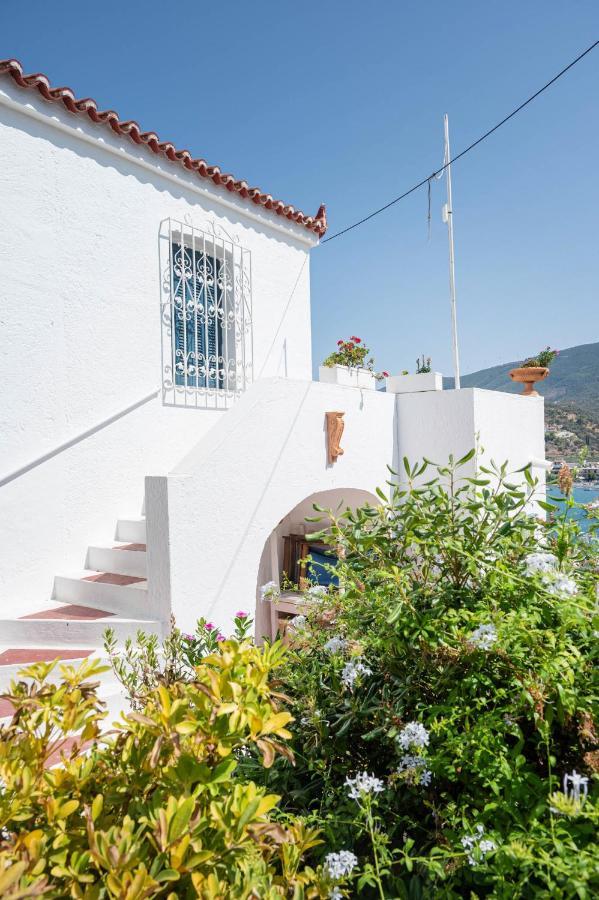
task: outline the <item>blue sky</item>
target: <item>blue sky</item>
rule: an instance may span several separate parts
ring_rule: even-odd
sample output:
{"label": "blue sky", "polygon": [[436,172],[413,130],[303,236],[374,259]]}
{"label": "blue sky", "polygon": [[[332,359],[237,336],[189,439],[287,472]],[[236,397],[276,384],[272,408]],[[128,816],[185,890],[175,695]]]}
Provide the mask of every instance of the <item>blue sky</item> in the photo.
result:
{"label": "blue sky", "polygon": [[[530,95],[599,36],[599,4],[594,0],[505,0],[497,4],[461,0],[457,3],[341,0],[207,3],[104,0],[100,3],[30,1],[0,4],[0,56],[17,56],[29,71],[44,71],[56,86],[65,84],[216,164],[310,213],[326,201],[331,234],[394,197],[442,163],[442,116],[448,112],[454,155]],[[560,348],[599,340],[599,186],[599,47],[532,105],[453,168],[459,330],[463,373],[528,355],[547,343]],[[431,240],[427,233],[427,195],[424,189],[359,229],[313,251],[311,272],[314,357],[322,360],[341,335],[361,334],[374,352],[379,369],[412,369],[418,353],[432,356],[435,368],[451,374],[446,232],[440,218],[444,187],[440,181],[433,189]]]}

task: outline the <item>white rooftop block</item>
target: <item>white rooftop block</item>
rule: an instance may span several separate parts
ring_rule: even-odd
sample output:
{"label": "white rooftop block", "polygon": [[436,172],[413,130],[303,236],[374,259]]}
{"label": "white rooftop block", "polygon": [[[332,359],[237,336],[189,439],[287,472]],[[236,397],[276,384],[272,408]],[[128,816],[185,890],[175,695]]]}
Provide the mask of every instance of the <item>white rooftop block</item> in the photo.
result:
{"label": "white rooftop block", "polygon": [[386,380],[386,388],[387,392],[399,394],[432,391],[439,391],[443,390],[443,378],[442,373],[436,372],[425,373],[389,376]]}

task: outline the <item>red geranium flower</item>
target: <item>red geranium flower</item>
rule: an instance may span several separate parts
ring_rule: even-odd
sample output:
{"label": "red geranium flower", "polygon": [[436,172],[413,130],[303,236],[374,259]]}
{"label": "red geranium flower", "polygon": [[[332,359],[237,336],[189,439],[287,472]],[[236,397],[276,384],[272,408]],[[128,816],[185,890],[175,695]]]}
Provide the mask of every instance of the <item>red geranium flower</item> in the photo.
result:
{"label": "red geranium flower", "polygon": [[389,373],[387,371],[383,371],[382,374],[385,377],[389,377]]}
{"label": "red geranium flower", "polygon": [[343,344],[343,340],[338,340],[337,343],[338,346],[341,346]]}

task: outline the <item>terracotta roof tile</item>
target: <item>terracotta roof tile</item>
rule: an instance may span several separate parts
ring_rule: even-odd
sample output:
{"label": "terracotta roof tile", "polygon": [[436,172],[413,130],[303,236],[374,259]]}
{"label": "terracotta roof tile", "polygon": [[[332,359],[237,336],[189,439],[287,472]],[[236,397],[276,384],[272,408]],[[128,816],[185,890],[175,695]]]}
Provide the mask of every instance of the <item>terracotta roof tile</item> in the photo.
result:
{"label": "terracotta roof tile", "polygon": [[94,123],[108,125],[119,135],[128,137],[137,144],[143,144],[156,154],[177,163],[220,186],[245,198],[284,218],[296,222],[322,238],[327,229],[326,208],[322,203],[315,216],[309,216],[280,200],[276,200],[256,187],[249,187],[247,181],[236,179],[234,175],[224,173],[216,166],[210,166],[204,159],[194,158],[188,150],[178,150],[171,142],[161,141],[156,133],[151,131],[142,131],[138,123],[134,121],[122,121],[115,110],[100,111],[92,98],[77,99],[69,87],[52,88],[47,76],[41,73],[25,75],[20,61],[14,59],[0,60],[0,75],[10,76],[19,87],[37,90],[46,101],[61,103],[72,113],[87,115]]}

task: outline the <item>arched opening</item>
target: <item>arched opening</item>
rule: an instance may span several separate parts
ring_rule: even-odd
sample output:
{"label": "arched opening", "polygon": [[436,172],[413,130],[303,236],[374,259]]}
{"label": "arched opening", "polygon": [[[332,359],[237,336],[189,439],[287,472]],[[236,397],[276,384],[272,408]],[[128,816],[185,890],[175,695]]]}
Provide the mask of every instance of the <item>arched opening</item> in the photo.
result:
{"label": "arched opening", "polygon": [[[352,488],[337,488],[313,493],[300,502],[284,516],[272,531],[265,543],[258,568],[256,595],[256,612],[255,617],[257,638],[273,635],[274,619],[272,605],[261,598],[261,586],[271,581],[284,588],[284,577],[299,586],[299,579],[303,576],[309,579],[314,577],[303,567],[300,574],[290,554],[290,547],[301,543],[301,537],[327,527],[326,517],[318,524],[307,522],[306,517],[315,516],[314,505],[340,512],[348,508],[356,509],[367,504],[375,505],[379,502],[374,494],[369,491]],[[280,614],[287,612],[293,615],[294,595],[293,590],[283,591],[280,602],[277,606]],[[316,561],[312,573],[319,570]],[[295,571],[285,571],[286,567],[295,568]]]}

